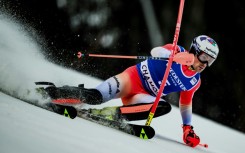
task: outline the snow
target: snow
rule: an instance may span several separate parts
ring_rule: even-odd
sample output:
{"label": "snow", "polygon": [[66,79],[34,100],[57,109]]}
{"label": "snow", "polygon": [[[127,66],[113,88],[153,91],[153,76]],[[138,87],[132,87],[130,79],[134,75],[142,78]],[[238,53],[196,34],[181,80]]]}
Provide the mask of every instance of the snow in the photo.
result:
{"label": "snow", "polygon": [[[194,149],[183,144],[182,139],[181,117],[178,108],[174,106],[169,114],[152,120],[151,126],[156,130],[156,136],[150,140],[143,140],[110,128],[87,121],[80,118],[70,119],[48,111],[27,103],[14,97],[15,96],[30,101],[44,103],[34,91],[35,86],[34,81],[51,81],[58,85],[77,85],[81,83],[85,83],[85,87],[94,87],[103,80],[98,79],[48,62],[41,53],[42,51],[35,41],[23,30],[23,26],[15,21],[1,14],[0,19],[0,112],[0,152],[3,153],[49,153],[53,152],[66,153],[72,152],[105,153],[147,153],[151,152],[158,153],[197,152],[224,153],[242,153],[245,149],[245,134],[239,132],[197,115],[193,114],[193,123],[195,132],[201,137],[201,143],[207,143],[210,148],[206,148],[199,146]],[[101,106],[92,106],[95,107],[101,107],[115,105],[121,105],[120,100],[113,100]],[[132,122],[138,124],[145,124],[146,120]],[[84,107],[89,107],[89,105],[84,105]]]}

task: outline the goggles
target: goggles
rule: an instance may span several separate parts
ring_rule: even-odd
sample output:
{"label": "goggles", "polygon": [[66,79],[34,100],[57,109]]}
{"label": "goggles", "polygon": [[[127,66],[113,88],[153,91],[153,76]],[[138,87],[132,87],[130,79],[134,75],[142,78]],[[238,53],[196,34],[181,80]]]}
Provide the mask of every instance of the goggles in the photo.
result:
{"label": "goggles", "polygon": [[210,67],[215,60],[216,59],[212,57],[205,53],[206,52],[201,51],[198,55],[197,53],[197,57],[200,62],[205,64],[206,63],[207,63],[209,67]]}

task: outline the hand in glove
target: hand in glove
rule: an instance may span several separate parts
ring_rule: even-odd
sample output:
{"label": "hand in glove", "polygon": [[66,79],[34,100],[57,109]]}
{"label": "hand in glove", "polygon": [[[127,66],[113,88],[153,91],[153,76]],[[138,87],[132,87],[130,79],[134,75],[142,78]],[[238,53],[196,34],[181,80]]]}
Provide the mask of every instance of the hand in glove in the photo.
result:
{"label": "hand in glove", "polygon": [[195,133],[193,129],[193,126],[189,125],[183,125],[183,140],[187,145],[191,147],[195,147],[200,143],[200,139]]}

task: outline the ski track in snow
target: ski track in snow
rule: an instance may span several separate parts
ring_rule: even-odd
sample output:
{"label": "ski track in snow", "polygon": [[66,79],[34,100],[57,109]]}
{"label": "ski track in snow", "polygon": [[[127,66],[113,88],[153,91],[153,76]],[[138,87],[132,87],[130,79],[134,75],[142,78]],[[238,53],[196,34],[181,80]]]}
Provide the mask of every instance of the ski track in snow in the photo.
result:
{"label": "ski track in snow", "polygon": [[[7,16],[0,15],[0,106],[0,153],[29,153],[33,152],[38,153],[49,153],[53,152],[66,153],[84,152],[93,153],[147,153],[151,152],[158,153],[196,152],[223,153],[242,153],[245,149],[245,136],[244,134],[194,114],[193,117],[194,130],[201,139],[201,143],[207,143],[210,148],[197,147],[193,149],[184,145],[182,139],[181,117],[178,108],[174,106],[171,112],[164,116],[153,119],[151,126],[156,130],[156,136],[150,140],[142,140],[110,128],[78,118],[72,120],[40,108],[15,98],[16,97],[29,101],[44,103],[34,91],[36,81],[48,81],[53,82],[57,85],[72,85],[76,86],[81,83],[85,83],[85,87],[93,88],[102,81],[93,77],[67,69],[51,63],[47,61],[41,53],[42,51],[35,41],[23,30],[23,26]],[[92,106],[100,108],[106,106],[117,105],[121,105],[120,100],[113,100],[101,106]],[[138,121],[132,122],[138,124],[145,124],[145,121]],[[91,107],[88,104],[83,107]]]}

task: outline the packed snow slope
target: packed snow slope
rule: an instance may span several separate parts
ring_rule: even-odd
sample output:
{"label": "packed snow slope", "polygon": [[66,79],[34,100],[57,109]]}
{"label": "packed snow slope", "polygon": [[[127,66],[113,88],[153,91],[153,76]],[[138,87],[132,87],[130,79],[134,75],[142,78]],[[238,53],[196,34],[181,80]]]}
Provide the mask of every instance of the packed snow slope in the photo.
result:
{"label": "packed snow slope", "polygon": [[[151,152],[158,153],[198,152],[237,153],[243,153],[245,149],[245,135],[229,128],[201,117],[197,115],[193,115],[193,123],[195,132],[201,137],[201,143],[206,143],[210,146],[207,149],[199,146],[193,149],[187,146],[182,143],[182,137],[181,118],[178,108],[174,107],[170,113],[164,116],[152,120],[151,126],[155,128],[156,136],[150,140],[143,140],[104,126],[99,125],[79,118],[72,120],[27,103],[25,101],[30,101],[41,104],[44,103],[35,92],[35,81],[49,81],[53,82],[57,85],[76,85],[81,83],[85,83],[85,87],[94,87],[102,81],[93,77],[58,66],[47,61],[41,53],[41,49],[30,35],[25,31],[22,25],[4,15],[0,15],[0,97],[0,153],[51,153],[55,152],[62,153],[74,153],[78,152],[91,153],[147,153]],[[98,107],[116,105],[121,105],[120,100],[114,100]],[[145,121],[137,121],[136,124],[145,124]],[[83,107],[90,107],[88,104]],[[23,101],[18,99],[17,98],[23,99]]]}

